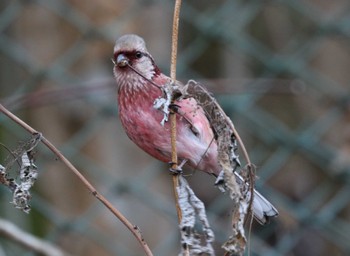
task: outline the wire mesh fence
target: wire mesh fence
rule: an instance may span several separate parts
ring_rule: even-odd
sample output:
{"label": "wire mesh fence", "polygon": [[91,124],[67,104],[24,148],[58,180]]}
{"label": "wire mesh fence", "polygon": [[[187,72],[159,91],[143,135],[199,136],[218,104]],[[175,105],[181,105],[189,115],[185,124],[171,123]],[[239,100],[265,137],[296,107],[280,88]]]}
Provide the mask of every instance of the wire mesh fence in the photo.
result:
{"label": "wire mesh fence", "polygon": [[[350,3],[344,0],[330,1],[273,0],[269,1],[220,1],[183,1],[180,23],[180,34],[177,77],[183,81],[192,78],[203,82],[215,95],[227,114],[231,117],[257,167],[257,188],[277,206],[281,214],[268,225],[261,227],[254,224],[250,239],[251,255],[350,255],[350,209],[349,205],[350,139],[349,119],[350,103]],[[117,116],[116,97],[116,86],[113,80],[111,56],[115,39],[126,33],[135,33],[144,37],[149,50],[164,73],[169,71],[171,29],[173,1],[115,1],[105,0],[96,2],[40,0],[27,1],[1,1],[0,6],[0,94],[1,102],[53,142],[78,169],[131,220],[138,225],[155,255],[177,255],[179,251],[179,234],[168,166],[149,157],[130,142],[124,133]],[[40,175],[32,193],[32,212],[28,215],[13,208],[9,191],[0,186],[0,218],[14,223],[22,229],[61,248],[72,255],[141,255],[142,251],[136,241],[123,225],[99,204],[56,157],[44,147],[40,145],[35,156]],[[205,202],[216,239],[215,248],[219,256],[223,252],[220,247],[230,233],[230,200],[215,189],[213,177],[188,169],[188,179],[198,196]],[[0,142],[12,149],[31,136],[20,127],[1,114]],[[0,255],[37,255],[7,237],[0,233]],[[3,146],[0,151],[1,161],[5,160],[8,153]]]}

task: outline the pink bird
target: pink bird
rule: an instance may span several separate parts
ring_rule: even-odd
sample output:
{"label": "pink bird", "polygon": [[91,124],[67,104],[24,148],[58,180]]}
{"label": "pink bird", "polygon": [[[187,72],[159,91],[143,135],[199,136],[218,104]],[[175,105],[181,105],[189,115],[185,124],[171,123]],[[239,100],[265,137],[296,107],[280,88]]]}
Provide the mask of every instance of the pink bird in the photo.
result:
{"label": "pink bird", "polygon": [[[120,120],[128,136],[133,142],[150,155],[159,160],[165,162],[171,162],[170,124],[167,121],[164,126],[160,123],[165,115],[162,111],[154,107],[154,100],[162,96],[161,88],[172,80],[160,71],[146,47],[144,40],[139,36],[130,34],[120,37],[116,42],[114,49],[114,74],[118,87],[118,105]],[[179,160],[185,160],[190,167],[218,176],[221,170],[218,160],[217,144],[214,139],[214,133],[206,116],[203,110],[193,98],[187,98],[176,102],[179,112],[177,116],[177,152]],[[260,194],[254,190],[253,213],[258,222],[262,224],[266,224],[270,217],[278,216],[278,212],[274,206]],[[242,180],[237,173],[238,181]]]}

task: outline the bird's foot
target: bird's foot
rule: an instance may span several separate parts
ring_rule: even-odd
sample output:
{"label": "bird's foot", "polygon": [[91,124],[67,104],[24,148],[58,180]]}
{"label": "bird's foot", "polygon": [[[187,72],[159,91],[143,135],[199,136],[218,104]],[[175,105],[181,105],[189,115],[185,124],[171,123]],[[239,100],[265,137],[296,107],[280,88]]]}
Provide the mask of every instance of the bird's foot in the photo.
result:
{"label": "bird's foot", "polygon": [[187,160],[185,158],[178,166],[177,164],[175,169],[174,166],[177,163],[171,162],[169,162],[170,167],[169,169],[170,173],[174,175],[178,175],[183,173],[182,167],[186,164]]}
{"label": "bird's foot", "polygon": [[172,103],[170,105],[169,103],[169,107],[168,105],[169,109],[171,109],[174,113],[178,113],[178,112],[181,107],[182,106],[177,105],[179,104]]}

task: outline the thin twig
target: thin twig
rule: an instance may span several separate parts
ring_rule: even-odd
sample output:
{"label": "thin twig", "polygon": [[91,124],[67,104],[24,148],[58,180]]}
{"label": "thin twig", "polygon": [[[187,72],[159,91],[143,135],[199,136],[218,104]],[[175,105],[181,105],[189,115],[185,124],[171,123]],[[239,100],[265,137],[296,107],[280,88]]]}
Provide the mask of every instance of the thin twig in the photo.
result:
{"label": "thin twig", "polygon": [[[146,255],[150,256],[153,255],[150,249],[147,244],[143,238],[139,229],[136,225],[134,225],[119,211],[102,195],[97,191],[94,187],[74,166],[68,159],[64,157],[60,151],[49,141],[42,135],[41,142],[51,150],[71,171],[78,177],[92,194],[94,196],[112,212],[130,231],[136,238],[141,245]],[[1,103],[0,105],[0,111],[12,120],[32,134],[40,133],[37,131],[15,115],[4,107]]]}
{"label": "thin twig", "polygon": [[176,0],[174,10],[173,24],[172,31],[172,42],[171,59],[170,76],[175,82],[176,76],[176,69],[177,53],[178,37],[179,19],[181,4],[181,0]]}
{"label": "thin twig", "polygon": [[[170,76],[173,83],[175,83],[176,79],[176,68],[177,54],[178,36],[179,20],[181,4],[181,0],[176,0],[175,3],[173,20],[172,33],[172,42],[171,57]],[[174,111],[170,111],[171,136],[172,163],[172,167],[175,171],[178,166],[177,162],[178,160],[177,156],[176,141],[176,114]],[[175,172],[173,176],[173,188],[178,218],[179,224],[182,222],[182,213],[181,209],[179,205],[179,196],[178,192],[179,182],[179,175],[181,174]],[[185,256],[189,255],[189,249],[187,245],[186,245],[185,252]],[[172,99],[171,103],[174,104],[174,99]]]}
{"label": "thin twig", "polygon": [[[172,42],[171,59],[170,74],[173,84],[176,80],[176,71],[177,49],[178,36],[179,16],[181,4],[181,0],[176,0],[174,10],[173,24],[172,31]],[[173,111],[170,112],[171,135],[171,139],[172,161],[172,169],[176,170],[178,166],[177,164],[178,158],[177,160],[176,139],[176,113]],[[179,187],[179,181],[178,174],[174,171],[173,180],[173,187],[176,205],[177,212],[179,223],[181,223],[182,215],[180,207],[178,202],[179,196],[177,190],[178,185]],[[172,98],[172,103],[174,103],[173,100]]]}
{"label": "thin twig", "polygon": [[22,230],[14,224],[4,219],[0,219],[0,234],[2,237],[10,239],[20,245],[26,248],[27,252],[29,250],[37,253],[41,255],[50,256],[68,256],[69,254],[63,251],[59,248],[52,244],[48,242],[38,238]]}

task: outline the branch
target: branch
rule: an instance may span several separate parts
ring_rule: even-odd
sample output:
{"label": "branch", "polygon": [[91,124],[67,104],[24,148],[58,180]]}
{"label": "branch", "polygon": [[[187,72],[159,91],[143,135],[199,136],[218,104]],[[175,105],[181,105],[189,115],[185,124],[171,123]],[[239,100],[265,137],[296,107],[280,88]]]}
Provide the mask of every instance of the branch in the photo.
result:
{"label": "branch", "polygon": [[174,10],[173,24],[172,31],[172,42],[171,59],[170,76],[173,81],[177,80],[176,79],[176,67],[177,55],[178,35],[179,19],[181,3],[181,0],[176,0]]}
{"label": "branch", "polygon": [[[176,67],[177,55],[178,35],[179,19],[181,4],[181,0],[176,0],[175,3],[173,20],[172,33],[172,44],[171,57],[170,76],[174,86],[176,82]],[[171,138],[171,148],[172,164],[171,168],[176,171],[178,168],[177,161],[178,163],[176,144],[176,114],[174,111],[170,111]],[[178,219],[179,225],[181,225],[183,216],[182,215],[182,210],[180,205],[179,196],[179,173],[174,172],[173,179],[173,188]],[[189,255],[189,248],[187,244],[183,244],[183,255]],[[171,103],[174,104],[175,98],[174,100],[174,93],[172,96]]]}
{"label": "branch", "polygon": [[54,256],[63,256],[68,254],[57,247],[30,234],[22,230],[12,223],[6,220],[0,218],[0,236],[2,236],[16,242],[22,246],[41,255]]}
{"label": "branch", "polygon": [[[176,0],[174,10],[173,24],[172,31],[172,40],[171,61],[170,74],[173,84],[175,84],[176,78],[176,69],[177,51],[178,35],[179,17],[181,4],[181,0]],[[173,111],[170,112],[171,136],[172,164],[171,168],[175,171],[178,167],[177,163],[178,161],[177,157],[176,142],[176,113]],[[174,172],[173,179],[173,187],[176,204],[177,213],[178,217],[179,223],[181,223],[182,215],[181,210],[179,204],[179,197],[177,189],[179,185],[179,180],[178,173]],[[173,94],[172,96],[171,103],[174,103]]]}
{"label": "branch", "polygon": [[[102,195],[97,191],[94,187],[74,166],[68,159],[64,157],[60,151],[49,141],[43,136],[41,138],[41,142],[48,148],[69,168],[83,183],[92,194],[94,196],[114,214],[129,230],[136,238],[141,245],[146,255],[153,255],[150,249],[147,244],[143,238],[141,233],[138,227],[129,222],[127,218],[118,210]],[[39,132],[34,129],[22,120],[16,116],[8,110],[0,103],[0,111],[12,120],[32,134],[38,134]]]}

